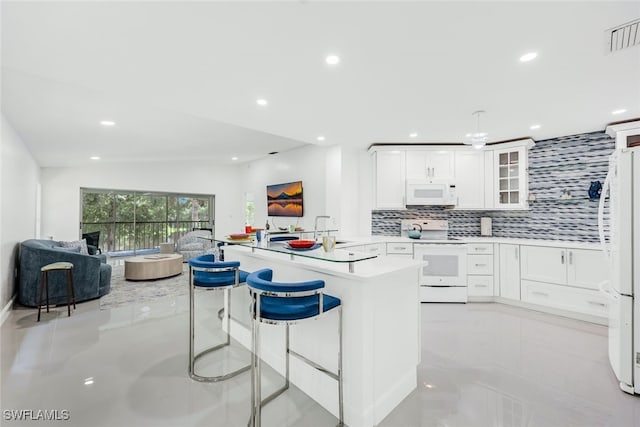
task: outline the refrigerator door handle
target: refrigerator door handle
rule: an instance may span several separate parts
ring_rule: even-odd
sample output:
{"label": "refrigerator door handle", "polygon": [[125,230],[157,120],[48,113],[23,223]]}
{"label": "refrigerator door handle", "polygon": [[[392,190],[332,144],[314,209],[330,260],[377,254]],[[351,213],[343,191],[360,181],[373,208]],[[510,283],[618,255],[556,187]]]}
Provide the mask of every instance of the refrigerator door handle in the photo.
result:
{"label": "refrigerator door handle", "polygon": [[610,186],[611,176],[611,169],[607,174],[603,185],[601,190],[599,203],[598,210],[598,229],[599,237],[602,249],[604,252],[609,263],[611,262],[611,256],[610,251],[606,243],[604,227],[604,211],[605,199]]}

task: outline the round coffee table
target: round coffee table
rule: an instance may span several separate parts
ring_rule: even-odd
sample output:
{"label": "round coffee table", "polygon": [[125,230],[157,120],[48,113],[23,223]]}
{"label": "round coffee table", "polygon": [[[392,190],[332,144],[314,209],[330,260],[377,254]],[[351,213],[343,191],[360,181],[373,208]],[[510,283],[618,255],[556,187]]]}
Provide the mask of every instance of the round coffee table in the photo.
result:
{"label": "round coffee table", "polygon": [[148,255],[135,257],[125,260],[125,271],[124,275],[126,280],[149,280],[163,278],[181,274],[183,270],[183,256],[180,254],[160,254],[158,255]]}

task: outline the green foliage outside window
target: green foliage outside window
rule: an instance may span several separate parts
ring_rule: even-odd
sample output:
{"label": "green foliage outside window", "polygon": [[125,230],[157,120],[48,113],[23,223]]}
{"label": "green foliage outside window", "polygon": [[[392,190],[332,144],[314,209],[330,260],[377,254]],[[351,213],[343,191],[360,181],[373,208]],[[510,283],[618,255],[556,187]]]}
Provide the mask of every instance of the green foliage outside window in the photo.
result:
{"label": "green foliage outside window", "polygon": [[212,228],[213,221],[213,196],[201,195],[196,196],[171,194],[94,190],[82,189],[82,233],[101,231],[100,244],[106,251],[130,250],[159,247],[159,243],[176,240],[193,228]]}

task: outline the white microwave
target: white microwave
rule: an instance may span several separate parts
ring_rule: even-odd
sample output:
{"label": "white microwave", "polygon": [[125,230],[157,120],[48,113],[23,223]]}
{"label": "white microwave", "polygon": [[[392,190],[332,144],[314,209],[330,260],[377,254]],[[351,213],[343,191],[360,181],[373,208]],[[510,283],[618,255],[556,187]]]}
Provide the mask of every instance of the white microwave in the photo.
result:
{"label": "white microwave", "polygon": [[446,206],[455,205],[456,199],[455,190],[455,186],[443,181],[442,182],[436,181],[406,180],[406,205],[429,205]]}

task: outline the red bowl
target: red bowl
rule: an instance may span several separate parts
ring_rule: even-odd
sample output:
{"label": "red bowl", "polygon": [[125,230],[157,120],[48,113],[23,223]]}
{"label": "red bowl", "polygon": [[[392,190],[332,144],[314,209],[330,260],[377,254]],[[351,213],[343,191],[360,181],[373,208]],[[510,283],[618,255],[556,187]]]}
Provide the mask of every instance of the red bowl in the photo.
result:
{"label": "red bowl", "polygon": [[313,246],[316,242],[313,240],[304,240],[300,239],[302,240],[292,240],[287,243],[293,248],[309,248]]}
{"label": "red bowl", "polygon": [[230,234],[229,237],[231,239],[248,239],[250,235],[245,233],[236,233],[234,234]]}

